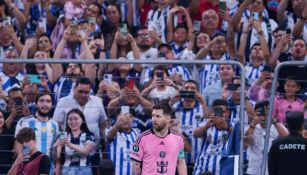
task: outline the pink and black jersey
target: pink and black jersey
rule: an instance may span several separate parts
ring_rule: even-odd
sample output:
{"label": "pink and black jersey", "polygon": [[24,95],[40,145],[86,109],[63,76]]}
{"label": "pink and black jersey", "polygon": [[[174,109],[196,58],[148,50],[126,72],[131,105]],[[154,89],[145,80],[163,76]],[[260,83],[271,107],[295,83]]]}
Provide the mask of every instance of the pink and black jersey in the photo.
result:
{"label": "pink and black jersey", "polygon": [[169,129],[169,133],[166,136],[162,138],[155,135],[153,130],[148,130],[144,132],[139,136],[138,136],[132,149],[130,158],[135,161],[142,162],[142,174],[145,175],[169,174],[175,174],[177,162],[178,159],[184,159],[184,154],[183,147],[184,145],[183,138],[174,131]]}

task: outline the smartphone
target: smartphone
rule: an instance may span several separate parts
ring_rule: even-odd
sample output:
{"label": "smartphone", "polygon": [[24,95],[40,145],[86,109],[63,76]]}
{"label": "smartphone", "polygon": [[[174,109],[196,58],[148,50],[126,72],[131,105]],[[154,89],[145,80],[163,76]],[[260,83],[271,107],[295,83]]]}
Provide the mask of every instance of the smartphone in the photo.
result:
{"label": "smartphone", "polygon": [[104,74],[104,79],[107,84],[111,84],[112,80],[112,74]]}
{"label": "smartphone", "polygon": [[29,74],[28,76],[30,81],[32,82],[30,83],[39,84],[41,83],[41,79],[39,75],[35,75]]}
{"label": "smartphone", "polygon": [[158,58],[165,58],[166,56],[167,55],[163,52],[159,52],[158,54]]}
{"label": "smartphone", "polygon": [[96,24],[96,18],[90,17],[88,21],[89,24],[94,25]]}
{"label": "smartphone", "polygon": [[9,16],[5,16],[3,20],[3,24],[7,26],[12,25],[11,22],[11,17]]}
{"label": "smartphone", "polygon": [[77,19],[72,19],[71,23],[71,27],[72,31],[71,30],[72,34],[76,34],[78,29],[78,23]]}
{"label": "smartphone", "polygon": [[22,106],[22,99],[20,98],[15,98],[14,101],[15,101],[15,105],[18,106]]}
{"label": "smartphone", "polygon": [[126,82],[128,89],[133,90],[134,88],[134,80],[132,79],[128,79]]}
{"label": "smartphone", "polygon": [[180,93],[180,97],[183,98],[190,98],[194,99],[195,97],[195,91],[181,90]]}
{"label": "smartphone", "polygon": [[286,28],[285,32],[287,33],[285,34],[291,34],[291,29],[290,28]]}
{"label": "smartphone", "polygon": [[127,24],[123,23],[121,24],[120,25],[119,31],[121,35],[121,37],[126,37],[126,36],[128,33]]}
{"label": "smartphone", "polygon": [[125,114],[130,113],[130,107],[128,106],[121,106],[121,114]]}
{"label": "smartphone", "polygon": [[63,131],[61,133],[60,131],[59,138],[60,140],[64,140],[67,139],[67,132]]}
{"label": "smartphone", "polygon": [[157,74],[157,79],[161,80],[162,82],[164,79],[164,73],[161,71],[157,72],[156,76]]}
{"label": "smartphone", "polygon": [[193,31],[200,32],[201,28],[201,21],[195,20],[193,22]]}
{"label": "smartphone", "polygon": [[222,117],[223,111],[224,110],[220,107],[214,107],[214,116],[218,117]]}
{"label": "smartphone", "polygon": [[43,17],[39,19],[38,22],[38,27],[43,29],[45,33],[47,30],[47,21],[46,17]]}
{"label": "smartphone", "polygon": [[253,20],[258,21],[259,21],[259,13],[253,12],[252,15]]}
{"label": "smartphone", "polygon": [[256,113],[257,111],[261,116],[265,116],[265,110],[264,106],[262,107],[260,107],[256,109]]}
{"label": "smartphone", "polygon": [[240,86],[240,84],[230,84],[227,86],[227,90],[232,91],[236,91]]}
{"label": "smartphone", "polygon": [[226,1],[219,1],[219,9],[220,9],[224,11],[226,11],[227,10]]}
{"label": "smartphone", "polygon": [[23,145],[22,148],[21,152],[24,157],[25,157],[25,161],[29,161],[30,155],[30,147],[27,145]]}

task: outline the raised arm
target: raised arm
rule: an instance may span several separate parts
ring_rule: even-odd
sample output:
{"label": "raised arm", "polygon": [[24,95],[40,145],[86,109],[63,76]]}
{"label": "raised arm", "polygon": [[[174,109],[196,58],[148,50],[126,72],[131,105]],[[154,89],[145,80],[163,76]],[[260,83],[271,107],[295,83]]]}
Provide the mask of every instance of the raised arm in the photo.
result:
{"label": "raised arm", "polygon": [[284,15],[286,8],[287,10],[288,3],[289,5],[289,0],[281,0],[281,1],[278,6],[277,11],[277,16],[278,22],[280,25],[284,22],[285,18],[285,13]]}
{"label": "raised arm", "polygon": [[188,8],[190,16],[193,17],[195,17],[197,15],[199,6],[199,0],[191,0],[191,1]]}
{"label": "raised arm", "polygon": [[19,10],[11,0],[4,0],[4,1],[8,8],[10,15],[16,18],[18,24],[17,27],[20,30],[18,31],[22,31],[24,28],[26,24],[26,18],[24,14]]}
{"label": "raised arm", "polygon": [[231,19],[230,22],[232,27],[234,27],[234,30],[238,32],[240,31],[240,28],[236,28],[236,26],[239,26],[240,21],[244,11],[248,6],[249,5],[254,2],[252,1],[254,0],[244,0],[241,5],[240,5],[238,9],[234,15]]}
{"label": "raised arm", "polygon": [[172,41],[173,37],[174,25],[173,27],[174,16],[177,11],[178,13],[179,8],[177,7],[172,8],[169,12],[169,14],[167,20],[167,41],[168,43]]}
{"label": "raised arm", "polygon": [[227,45],[228,51],[230,58],[236,58],[237,51],[235,45],[235,34],[234,29],[231,25],[230,23],[227,31]]}
{"label": "raised arm", "polygon": [[193,137],[197,138],[199,137],[203,137],[209,128],[211,128],[214,124],[214,123],[213,119],[209,119],[207,123],[200,127],[195,129],[193,132]]}
{"label": "raised arm", "polygon": [[256,30],[259,37],[261,49],[262,50],[265,62],[265,64],[268,64],[270,58],[270,54],[269,47],[266,40],[262,29],[261,24],[259,21],[254,21],[253,24],[253,26]]}
{"label": "raised arm", "polygon": [[253,24],[251,20],[250,20],[248,24],[245,24],[243,28],[244,28],[242,33],[240,42],[239,49],[237,54],[237,58],[240,63],[244,65],[245,65],[246,61],[245,55],[245,51],[247,42],[247,37],[252,28]]}
{"label": "raised arm", "polygon": [[297,38],[301,36],[302,35],[305,23],[307,23],[307,2],[304,4],[306,4],[303,13],[302,11],[301,19],[300,19],[295,23],[292,34],[293,34],[294,37]]}
{"label": "raised arm", "polygon": [[277,45],[272,52],[271,57],[270,55],[269,65],[273,68],[277,65],[279,56],[280,56],[282,52],[284,47],[288,47],[286,46],[291,42],[292,38],[291,40],[291,34],[286,34],[284,35],[283,35]]}

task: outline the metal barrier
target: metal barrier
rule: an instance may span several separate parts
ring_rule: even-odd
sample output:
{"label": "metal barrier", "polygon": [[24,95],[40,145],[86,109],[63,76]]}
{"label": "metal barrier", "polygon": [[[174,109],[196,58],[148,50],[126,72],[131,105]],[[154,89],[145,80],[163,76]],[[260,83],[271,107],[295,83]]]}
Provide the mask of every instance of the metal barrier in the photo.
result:
{"label": "metal barrier", "polygon": [[[229,60],[227,61],[217,60],[213,61],[193,60],[148,60],[150,61],[144,60],[116,60],[108,59],[110,60],[92,59],[2,59],[1,58],[0,63],[15,63],[19,64],[34,63],[67,63],[90,64],[186,64],[190,65],[195,64],[212,64],[225,65],[223,64],[236,65],[240,69],[241,75],[241,82],[245,82],[245,71],[244,66],[240,63],[236,61]],[[245,104],[244,91],[240,91],[240,121],[241,125],[240,138],[241,136],[240,143],[239,166],[239,175],[243,175],[243,164],[244,160],[243,159],[244,127],[243,123],[245,122],[244,119],[244,108]],[[243,89],[245,89],[245,83],[241,83],[242,90]]]}
{"label": "metal barrier", "polygon": [[307,62],[303,61],[286,61],[288,62],[283,62],[277,65],[276,69],[275,67],[274,75],[272,83],[270,100],[269,101],[269,108],[267,121],[266,128],[266,133],[264,146],[263,155],[262,166],[262,170],[261,174],[264,175],[265,175],[266,171],[266,167],[268,158],[268,152],[269,142],[270,130],[272,122],[272,117],[274,104],[274,100],[278,78],[279,73],[281,68],[285,66],[290,66],[307,65]]}

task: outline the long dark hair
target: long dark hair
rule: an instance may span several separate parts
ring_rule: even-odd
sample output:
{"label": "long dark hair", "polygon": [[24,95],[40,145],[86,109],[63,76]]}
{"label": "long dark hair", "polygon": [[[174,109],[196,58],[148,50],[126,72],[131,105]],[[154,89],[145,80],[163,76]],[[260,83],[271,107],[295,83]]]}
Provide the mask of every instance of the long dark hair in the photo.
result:
{"label": "long dark hair", "polygon": [[66,131],[69,133],[71,133],[71,130],[68,125],[68,118],[70,114],[74,113],[79,115],[82,120],[81,128],[80,126],[81,131],[86,132],[90,132],[86,123],[85,117],[82,111],[76,108],[73,109],[72,109],[67,113],[66,122]]}

